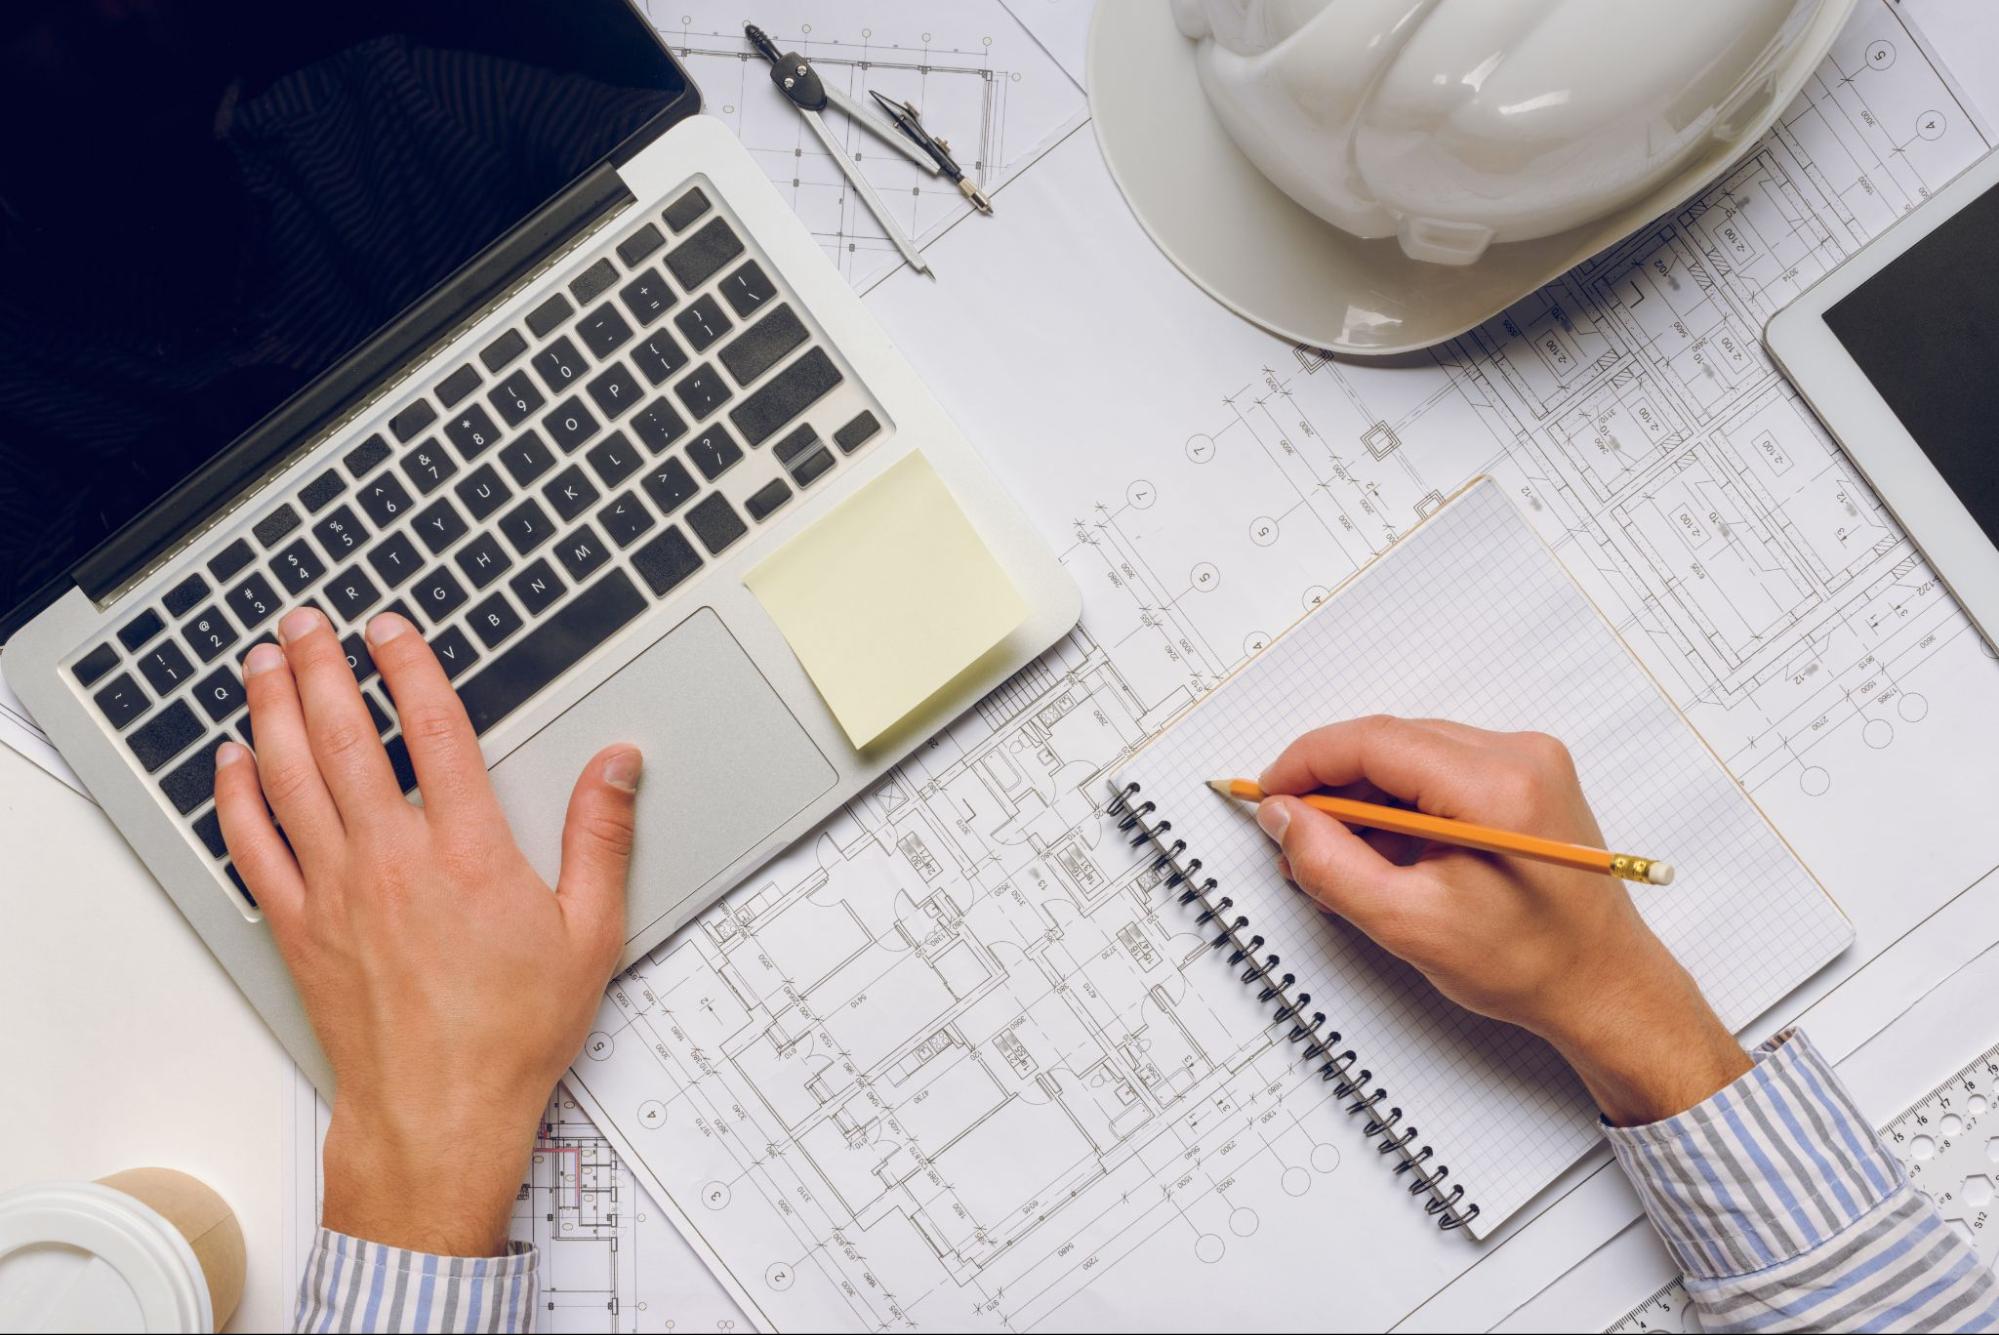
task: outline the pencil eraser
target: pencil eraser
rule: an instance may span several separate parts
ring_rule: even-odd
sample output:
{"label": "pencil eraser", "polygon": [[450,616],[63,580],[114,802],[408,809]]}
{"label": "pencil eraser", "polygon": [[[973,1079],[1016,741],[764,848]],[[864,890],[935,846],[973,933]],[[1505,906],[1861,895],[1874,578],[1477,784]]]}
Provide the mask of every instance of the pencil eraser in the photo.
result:
{"label": "pencil eraser", "polygon": [[1669,864],[1661,862],[1652,862],[1647,871],[1647,881],[1651,884],[1662,886],[1671,884],[1674,878],[1674,868]]}

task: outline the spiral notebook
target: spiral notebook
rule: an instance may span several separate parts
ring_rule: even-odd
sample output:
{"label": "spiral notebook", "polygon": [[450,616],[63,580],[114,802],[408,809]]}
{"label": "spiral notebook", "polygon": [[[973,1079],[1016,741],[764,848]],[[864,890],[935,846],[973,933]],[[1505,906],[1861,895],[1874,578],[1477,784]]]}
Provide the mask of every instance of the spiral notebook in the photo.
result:
{"label": "spiral notebook", "polygon": [[1599,1141],[1593,1105],[1552,1049],[1519,1029],[1472,1016],[1442,998],[1425,980],[1282,880],[1249,806],[1212,793],[1208,778],[1253,776],[1295,736],[1315,724],[1370,713],[1450,717],[1490,729],[1547,731],[1567,741],[1610,847],[1672,860],[1678,872],[1672,887],[1631,887],[1647,920],[1692,972],[1731,1029],[1744,1027],[1845,949],[1854,936],[1846,918],[1632,654],[1497,484],[1477,480],[1161,733],[1114,776],[1109,811],[1139,844],[1152,840],[1162,918],[1185,913],[1213,948],[1185,965],[1189,978],[1252,988],[1270,1005],[1273,1042],[1290,1042],[1333,1100],[1377,1149],[1382,1191],[1408,1195],[1446,1227],[1485,1237]]}

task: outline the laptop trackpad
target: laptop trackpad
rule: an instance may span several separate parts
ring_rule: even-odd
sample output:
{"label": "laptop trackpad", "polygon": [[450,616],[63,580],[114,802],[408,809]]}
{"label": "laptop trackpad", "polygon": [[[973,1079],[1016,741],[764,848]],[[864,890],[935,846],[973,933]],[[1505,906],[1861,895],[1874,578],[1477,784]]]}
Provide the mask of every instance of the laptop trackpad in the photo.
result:
{"label": "laptop trackpad", "polygon": [[494,766],[492,778],[512,827],[531,864],[553,885],[560,865],[561,832],[570,792],[586,761],[610,742],[631,741],[643,751],[646,771],[639,790],[635,855],[629,886],[628,939],[676,926],[700,906],[686,902],[733,861],[835,784],[837,773],[712,609],[703,608],[683,622]]}

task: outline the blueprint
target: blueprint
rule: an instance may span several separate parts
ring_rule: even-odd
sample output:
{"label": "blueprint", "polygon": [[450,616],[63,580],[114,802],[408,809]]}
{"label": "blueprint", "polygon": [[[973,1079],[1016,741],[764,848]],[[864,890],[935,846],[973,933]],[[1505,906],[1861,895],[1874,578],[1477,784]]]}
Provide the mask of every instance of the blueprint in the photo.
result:
{"label": "blueprint", "polygon": [[[1103,777],[1146,738],[1476,473],[1498,477],[1855,922],[1861,944],[1813,986],[1827,988],[1990,870],[1994,854],[1948,833],[1978,826],[1982,799],[1966,760],[1999,746],[1999,667],[1890,518],[1761,353],[1769,314],[1987,149],[1984,137],[1891,5],[1868,0],[1811,87],[1764,142],[1704,196],[1461,339],[1398,365],[1349,365],[1271,339],[1214,307],[1157,255],[1123,210],[1086,130],[1066,136],[1007,191],[1004,225],[958,227],[931,247],[950,288],[894,277],[871,294],[884,325],[1056,542],[1086,596],[1080,628],[794,850],[614,983],[571,1088],[759,1325],[783,1328],[1205,1326],[1238,1321],[1246,1293],[1265,1324],[1391,1325],[1481,1258],[1480,1247],[1431,1230],[1232,979],[1222,974],[1098,811]],[[964,319],[982,301],[1025,313],[1019,322]]]}

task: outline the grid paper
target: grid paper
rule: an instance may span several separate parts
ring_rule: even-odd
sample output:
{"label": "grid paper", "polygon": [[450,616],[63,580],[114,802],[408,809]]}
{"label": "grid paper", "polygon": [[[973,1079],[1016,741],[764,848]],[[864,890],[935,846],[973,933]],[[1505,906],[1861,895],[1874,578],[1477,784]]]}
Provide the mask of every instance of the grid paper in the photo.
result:
{"label": "grid paper", "polygon": [[[1137,782],[1193,856],[1283,960],[1382,1086],[1481,1210],[1471,1230],[1483,1238],[1597,1142],[1593,1105],[1552,1049],[1519,1029],[1471,1015],[1439,996],[1427,981],[1276,876],[1273,847],[1255,826],[1251,807],[1210,793],[1206,779],[1256,774],[1297,735],[1319,724],[1371,713],[1448,717],[1493,730],[1544,730],[1566,741],[1610,847],[1671,860],[1678,874],[1672,888],[1632,887],[1646,919],[1694,975],[1730,1029],[1744,1027],[1853,941],[1850,924],[1635,659],[1495,482],[1474,484],[1160,736],[1116,776],[1116,783]],[[1209,973],[1218,988],[1239,985],[1217,960]]]}

